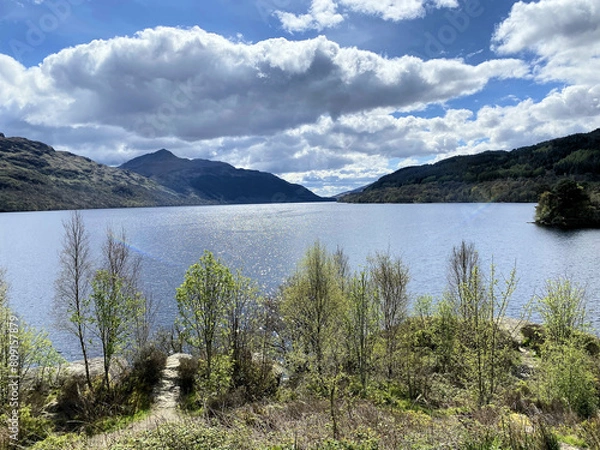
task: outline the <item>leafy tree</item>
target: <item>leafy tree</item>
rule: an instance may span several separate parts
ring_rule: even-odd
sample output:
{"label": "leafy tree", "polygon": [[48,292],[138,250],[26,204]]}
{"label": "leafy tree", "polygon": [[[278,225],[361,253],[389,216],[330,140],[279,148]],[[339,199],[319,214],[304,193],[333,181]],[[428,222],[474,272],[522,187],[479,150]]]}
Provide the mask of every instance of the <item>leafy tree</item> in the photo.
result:
{"label": "leafy tree", "polygon": [[[8,296],[8,286],[5,280],[4,271],[0,269],[0,413],[5,412],[8,407],[11,411],[15,406],[10,403],[17,401],[24,404],[24,392],[21,388],[24,378],[30,374],[30,370],[35,368],[36,372],[32,379],[39,382],[51,382],[57,369],[64,361],[60,354],[55,350],[46,333],[37,331],[20,319],[10,308]],[[15,398],[12,391],[9,387],[9,382],[19,379],[18,390],[19,397]]]}
{"label": "leafy tree", "polygon": [[349,345],[349,355],[351,363],[355,368],[359,378],[363,395],[366,395],[367,379],[372,365],[373,351],[377,339],[379,320],[379,307],[377,295],[374,285],[367,271],[362,271],[351,279],[348,295],[348,310],[346,324],[346,339]]}
{"label": "leafy tree", "polygon": [[226,340],[227,344],[223,352],[232,356],[233,370],[232,376],[235,383],[240,385],[248,381],[244,379],[252,369],[252,352],[257,345],[258,330],[262,309],[260,297],[255,282],[237,272],[233,278],[233,288],[230,301],[226,311],[227,321]]}
{"label": "leafy tree", "polygon": [[585,332],[590,328],[587,319],[584,290],[565,277],[547,281],[544,295],[534,297],[534,310],[541,316],[546,338],[541,348],[541,373],[539,379],[540,398],[549,405],[556,401],[583,417],[589,417],[597,411],[598,404],[594,363],[585,349]]}
{"label": "leafy tree", "polygon": [[316,372],[320,376],[324,375],[328,366],[334,364],[333,359],[337,360],[336,344],[335,339],[339,334],[343,309],[343,299],[338,277],[337,268],[333,258],[318,241],[306,253],[301,265],[287,283],[283,292],[282,313],[292,338],[292,344],[297,352],[308,365],[309,370]]}
{"label": "leafy tree", "polygon": [[540,196],[538,204],[536,208],[536,223],[543,225],[552,226],[562,228],[573,228],[591,226],[600,226],[600,215],[598,211],[598,206],[593,204],[588,193],[583,187],[573,180],[569,179],[563,179],[550,191],[546,191]]}
{"label": "leafy tree", "polygon": [[496,276],[495,265],[491,265],[489,281],[486,286],[478,261],[478,255],[474,245],[462,242],[460,247],[454,247],[450,261],[450,290],[449,299],[453,304],[453,311],[457,316],[458,334],[462,359],[466,364],[466,377],[474,381],[479,405],[488,403],[496,391],[501,371],[508,363],[508,350],[501,340],[500,327],[516,285],[516,273],[514,269],[505,281],[504,288],[499,291],[499,281]]}
{"label": "leafy tree", "polygon": [[80,212],[76,211],[71,214],[69,221],[63,221],[63,247],[60,254],[60,272],[55,284],[55,294],[54,303],[59,325],[76,337],[83,356],[87,385],[92,389],[92,384],[89,367],[88,345],[89,337],[89,330],[91,315],[89,293],[92,274],[92,263],[90,253],[89,235]]}
{"label": "leafy tree", "polygon": [[328,398],[334,439],[338,434],[336,400],[339,394],[340,384],[346,375],[342,369],[345,345],[343,341],[343,320],[346,314],[347,305],[344,298],[340,281],[340,266],[329,252],[317,241],[306,253],[302,262],[283,290],[281,310],[290,337],[297,370],[307,372],[309,378],[315,382],[319,392]]}
{"label": "leafy tree", "polygon": [[370,274],[376,289],[380,309],[379,316],[381,322],[380,326],[385,344],[385,356],[386,374],[389,380],[393,379],[396,362],[396,354],[399,338],[399,326],[407,318],[408,298],[407,287],[409,280],[408,268],[404,265],[400,259],[394,259],[388,254],[377,253],[375,257],[370,259]]}
{"label": "leafy tree", "polygon": [[539,382],[540,397],[544,403],[551,405],[557,402],[567,409],[576,413],[582,417],[588,418],[594,415],[598,407],[598,402],[594,362],[590,356],[579,344],[575,339],[560,344],[550,343],[544,346],[540,367]]}
{"label": "leafy tree", "polygon": [[[177,289],[176,298],[178,305],[180,322],[184,330],[184,337],[187,343],[204,357],[206,362],[206,379],[211,380],[213,365],[213,359],[226,337],[228,331],[227,322],[227,311],[233,312],[232,320],[240,319],[241,310],[234,311],[230,309],[234,303],[235,283],[234,277],[228,268],[209,251],[205,251],[199,262],[188,268],[182,285]],[[238,306],[241,306],[242,299],[238,298]]]}
{"label": "leafy tree", "polygon": [[92,303],[94,330],[100,342],[102,351],[104,375],[104,384],[106,389],[110,391],[110,369],[115,356],[126,347],[131,336],[131,328],[140,303],[140,296],[129,292],[123,279],[105,270],[98,270],[95,275],[92,284],[91,305]]}

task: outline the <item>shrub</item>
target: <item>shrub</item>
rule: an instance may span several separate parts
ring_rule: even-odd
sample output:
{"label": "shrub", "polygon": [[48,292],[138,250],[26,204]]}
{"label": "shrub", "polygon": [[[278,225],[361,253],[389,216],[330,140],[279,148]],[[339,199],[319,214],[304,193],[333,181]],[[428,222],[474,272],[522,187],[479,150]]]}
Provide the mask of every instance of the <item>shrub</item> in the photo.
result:
{"label": "shrub", "polygon": [[198,375],[199,369],[199,360],[196,358],[181,358],[178,373],[178,377],[181,395],[185,397],[189,395],[194,392],[196,381]]}
{"label": "shrub", "polygon": [[32,450],[54,450],[58,449],[65,450],[81,450],[85,449],[85,440],[80,434],[69,434],[59,435],[53,434],[46,438],[45,440],[38,442],[31,447]]}
{"label": "shrub", "polygon": [[543,354],[541,365],[541,375],[538,388],[540,398],[546,407],[559,406],[575,413],[584,418],[590,417],[596,412],[598,405],[596,385],[592,363],[586,351],[578,347],[576,343],[571,342],[563,345],[547,346]]}
{"label": "shrub", "polygon": [[121,396],[127,398],[128,402],[135,412],[141,409],[147,409],[151,404],[153,390],[161,379],[167,356],[163,351],[152,345],[141,350],[135,359],[129,372],[117,388],[121,390]]}

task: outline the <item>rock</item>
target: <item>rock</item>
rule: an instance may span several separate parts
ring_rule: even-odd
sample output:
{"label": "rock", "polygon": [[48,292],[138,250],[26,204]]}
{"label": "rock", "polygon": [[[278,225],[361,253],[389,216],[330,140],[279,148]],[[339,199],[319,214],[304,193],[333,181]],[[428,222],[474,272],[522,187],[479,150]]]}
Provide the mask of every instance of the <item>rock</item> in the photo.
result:
{"label": "rock", "polygon": [[5,135],[2,133],[0,133],[0,138],[5,138]]}

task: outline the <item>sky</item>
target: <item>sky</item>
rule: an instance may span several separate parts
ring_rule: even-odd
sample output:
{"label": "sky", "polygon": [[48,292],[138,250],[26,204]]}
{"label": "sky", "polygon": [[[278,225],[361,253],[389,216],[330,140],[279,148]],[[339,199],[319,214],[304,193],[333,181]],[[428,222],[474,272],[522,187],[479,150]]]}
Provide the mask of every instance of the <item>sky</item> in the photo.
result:
{"label": "sky", "polygon": [[239,167],[270,172],[322,195],[332,195],[364,186],[402,167],[433,162],[455,155],[514,148],[600,127],[600,1],[591,0],[233,0],[0,0],[0,132],[40,141],[105,164],[118,165],[137,156],[165,148],[182,157],[221,160]]}

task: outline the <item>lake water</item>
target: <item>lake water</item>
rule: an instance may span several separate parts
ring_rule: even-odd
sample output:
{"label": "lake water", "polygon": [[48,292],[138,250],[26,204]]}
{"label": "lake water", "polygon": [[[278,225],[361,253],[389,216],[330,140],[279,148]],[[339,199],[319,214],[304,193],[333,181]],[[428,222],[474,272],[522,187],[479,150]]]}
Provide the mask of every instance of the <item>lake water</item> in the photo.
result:
{"label": "lake water", "polygon": [[[600,279],[598,275],[598,257],[600,253],[600,230],[566,232],[544,229],[532,224],[535,204],[434,204],[412,205],[359,205],[328,203],[304,204],[245,205],[104,210],[89,210],[82,213],[95,252],[99,253],[108,226],[126,231],[128,245],[143,258],[143,286],[159,305],[159,323],[171,324],[176,314],[175,290],[182,282],[186,270],[207,249],[218,255],[233,269],[239,268],[244,274],[257,280],[265,292],[273,291],[290,275],[308,247],[318,239],[332,251],[339,247],[344,249],[354,270],[364,265],[368,256],[380,251],[401,257],[410,270],[411,278],[409,289],[413,297],[425,294],[441,297],[446,285],[448,260],[453,247],[463,240],[474,242],[486,270],[493,260],[498,272],[507,276],[515,265],[520,280],[509,311],[511,316],[518,316],[524,304],[536,293],[541,293],[547,279],[563,275],[569,276],[586,288],[591,319],[597,327],[600,322]],[[74,339],[55,330],[52,323],[51,306],[62,238],[62,223],[70,212],[0,213],[0,266],[4,268],[10,285],[11,306],[31,325],[48,330],[55,345],[69,360],[79,358]]]}

